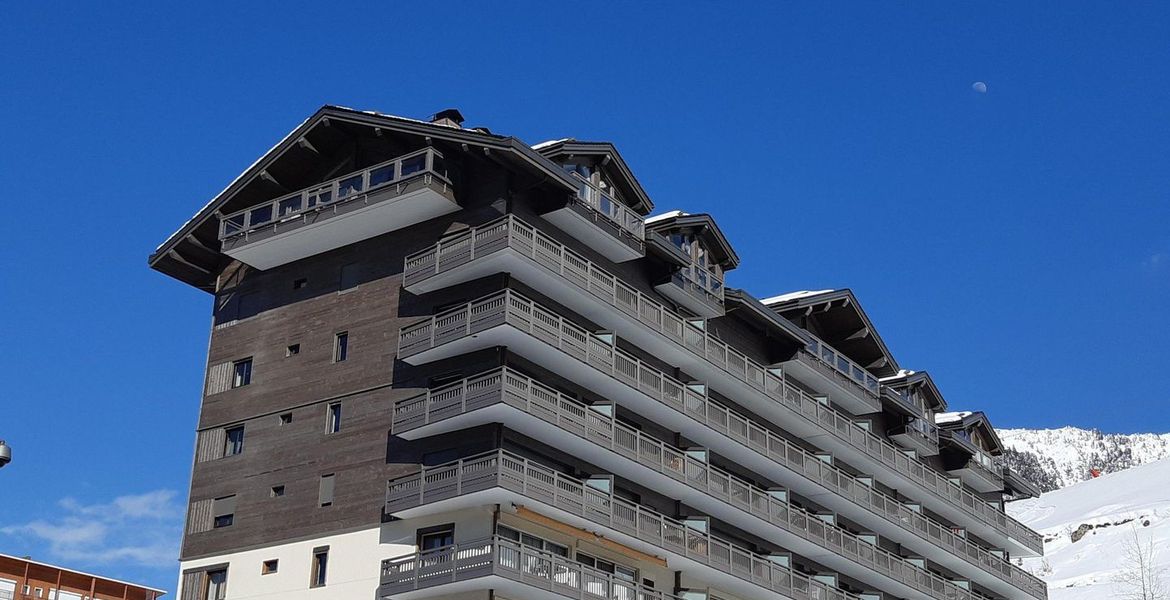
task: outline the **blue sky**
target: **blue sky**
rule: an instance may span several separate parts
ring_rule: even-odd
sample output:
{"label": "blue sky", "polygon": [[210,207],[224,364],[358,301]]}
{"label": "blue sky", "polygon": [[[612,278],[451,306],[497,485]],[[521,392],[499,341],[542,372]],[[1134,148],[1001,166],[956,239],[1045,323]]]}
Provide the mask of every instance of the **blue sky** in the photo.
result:
{"label": "blue sky", "polygon": [[318,5],[284,2],[262,6],[66,3],[43,1],[0,5],[0,175],[10,212],[0,223],[3,246],[0,435],[14,445],[17,461],[0,473],[0,552],[26,554],[174,589],[176,548],[188,477],[209,323],[210,297],[147,269],[146,255],[260,154],[325,102],[422,118],[444,107],[459,106],[469,121],[532,142],[566,136],[615,142],[661,210],[710,211],[745,260],[728,281],[761,297],[798,289],[852,287],[903,366],[931,371],[954,409],[984,408],[999,427],[1093,426],[1112,432],[1169,431],[1170,224],[1169,19],[1166,5],[967,3],[746,4],[736,12],[715,3],[553,7],[538,3]]}

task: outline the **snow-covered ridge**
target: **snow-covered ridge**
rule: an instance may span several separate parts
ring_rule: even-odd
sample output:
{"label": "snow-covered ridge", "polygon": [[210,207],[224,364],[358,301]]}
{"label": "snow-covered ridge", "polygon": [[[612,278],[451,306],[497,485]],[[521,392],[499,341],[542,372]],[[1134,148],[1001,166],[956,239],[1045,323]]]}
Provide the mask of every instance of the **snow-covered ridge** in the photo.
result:
{"label": "snow-covered ridge", "polygon": [[[1045,554],[1043,558],[1016,559],[1017,563],[1049,582],[1050,600],[1102,600],[1126,597],[1126,584],[1118,583],[1118,576],[1130,566],[1125,557],[1127,542],[1137,539],[1144,544],[1153,544],[1155,566],[1165,569],[1170,566],[1170,458],[1105,475],[1030,499],[1008,503],[1007,512],[1045,537]],[[1056,457],[1068,450],[1062,447],[1064,442],[1094,433],[1068,428],[1043,432],[1058,445],[1052,448]],[[1150,438],[1166,440],[1166,436],[1142,436],[1136,454],[1142,456],[1160,446]],[[1079,459],[1071,454],[1067,459],[1071,461]],[[1095,444],[1094,435],[1086,439]]]}
{"label": "snow-covered ridge", "polygon": [[1058,429],[1000,429],[996,431],[1006,447],[1006,458],[1012,469],[1047,492],[1090,479],[1094,470],[1102,474],[1113,473],[1170,457],[1170,434],[1104,434],[1098,431],[1066,427]]}

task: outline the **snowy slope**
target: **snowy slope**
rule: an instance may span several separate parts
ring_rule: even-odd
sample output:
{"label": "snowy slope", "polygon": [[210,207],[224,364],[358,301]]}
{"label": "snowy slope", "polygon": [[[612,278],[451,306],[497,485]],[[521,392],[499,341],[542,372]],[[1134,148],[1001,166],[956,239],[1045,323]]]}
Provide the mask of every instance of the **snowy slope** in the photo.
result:
{"label": "snowy slope", "polygon": [[1103,434],[1099,431],[1066,427],[1058,429],[1035,430],[1025,429],[1001,429],[996,431],[1008,449],[1007,460],[1015,470],[1046,492],[1089,479],[1091,469],[1099,469],[1105,473],[1111,473],[1170,457],[1170,434]]}
{"label": "snowy slope", "polygon": [[1157,549],[1155,562],[1170,571],[1170,458],[1083,482],[1031,499],[1008,503],[1008,513],[1045,536],[1045,558],[1023,559],[1023,567],[1049,582],[1050,600],[1104,600],[1118,597],[1121,591],[1114,580],[1122,564],[1124,540],[1136,532],[1146,544],[1151,535]]}

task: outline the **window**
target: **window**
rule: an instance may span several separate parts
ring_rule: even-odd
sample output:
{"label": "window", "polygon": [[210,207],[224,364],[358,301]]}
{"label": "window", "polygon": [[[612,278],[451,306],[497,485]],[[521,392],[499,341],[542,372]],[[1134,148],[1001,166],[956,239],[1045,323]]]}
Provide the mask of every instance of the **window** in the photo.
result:
{"label": "window", "polygon": [[359,271],[357,262],[352,264],[343,265],[340,270],[339,287],[339,291],[344,292],[358,287]]}
{"label": "window", "polygon": [[328,507],[333,504],[334,494],[334,486],[335,474],[329,474],[321,476],[319,484],[319,507]]}
{"label": "window", "polygon": [[236,388],[249,385],[251,381],[252,371],[252,357],[234,362],[233,369],[234,373],[232,387]]}
{"label": "window", "polygon": [[242,425],[226,429],[225,441],[224,456],[234,456],[242,453],[244,446],[244,437],[245,429]]}
{"label": "window", "polygon": [[569,553],[568,547],[563,545],[552,542],[530,534],[516,530],[502,525],[498,527],[498,533],[501,537],[518,542],[525,546],[565,557],[568,557]]}
{"label": "window", "polygon": [[270,493],[270,497],[274,498],[278,497],[282,497],[285,493],[285,485],[276,485],[271,488]]}
{"label": "window", "polygon": [[236,496],[234,495],[214,499],[212,507],[213,521],[213,528],[221,528],[233,525],[236,500]]}
{"label": "window", "polygon": [[300,343],[296,344],[291,344],[286,347],[286,357],[289,357],[297,355],[300,353]]}
{"label": "window", "polygon": [[279,416],[279,423],[281,426],[290,424],[293,419],[292,413],[285,413],[280,415]]}
{"label": "window", "polygon": [[326,585],[327,579],[328,551],[328,547],[321,547],[313,549],[312,560],[312,566],[310,587],[322,587]]}
{"label": "window", "polygon": [[304,288],[307,286],[308,278],[299,278],[293,281],[293,290],[299,290]]}
{"label": "window", "polygon": [[578,552],[576,557],[578,562],[607,573],[613,574],[617,578],[633,582],[638,582],[638,573],[636,569],[583,553]]}
{"label": "window", "polygon": [[278,570],[278,559],[272,559],[263,561],[262,566],[262,575],[266,575],[276,573]]}
{"label": "window", "polygon": [[224,600],[226,597],[226,588],[227,572],[225,568],[207,572],[207,588],[204,596],[206,600]]}
{"label": "window", "polygon": [[416,533],[416,540],[420,552],[442,548],[454,544],[454,524],[446,524],[437,526],[419,529]]}
{"label": "window", "polygon": [[328,405],[327,414],[327,433],[336,433],[341,430],[342,410],[342,403],[332,403]]}
{"label": "window", "polygon": [[347,359],[348,349],[348,333],[346,332],[336,333],[334,348],[334,362],[342,362]]}

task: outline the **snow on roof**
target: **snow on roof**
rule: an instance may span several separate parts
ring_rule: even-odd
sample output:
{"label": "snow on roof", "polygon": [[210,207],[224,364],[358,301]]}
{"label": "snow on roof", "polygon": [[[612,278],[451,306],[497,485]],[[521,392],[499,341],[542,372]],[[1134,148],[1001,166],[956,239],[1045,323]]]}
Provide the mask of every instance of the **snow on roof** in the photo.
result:
{"label": "snow on roof", "polygon": [[940,424],[955,422],[960,421],[973,414],[973,411],[962,411],[958,412],[952,412],[938,413],[934,415],[935,423]]}
{"label": "snow on roof", "polygon": [[761,302],[766,305],[779,303],[790,300],[832,292],[837,290],[829,289],[824,290],[804,290],[791,292],[763,299]]}
{"label": "snow on roof", "polygon": [[543,148],[565,142],[573,141],[573,138],[560,138],[562,139],[549,140],[532,145],[531,148],[535,150],[539,150]]}
{"label": "snow on roof", "polygon": [[651,224],[660,221],[683,216],[688,216],[689,213],[679,210],[675,210],[649,217],[644,220],[645,224]]}
{"label": "snow on roof", "polygon": [[914,375],[917,371],[904,369],[900,369],[897,374],[879,379],[880,382],[892,381],[905,378]]}

